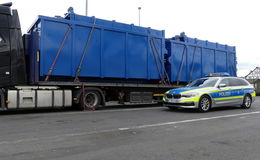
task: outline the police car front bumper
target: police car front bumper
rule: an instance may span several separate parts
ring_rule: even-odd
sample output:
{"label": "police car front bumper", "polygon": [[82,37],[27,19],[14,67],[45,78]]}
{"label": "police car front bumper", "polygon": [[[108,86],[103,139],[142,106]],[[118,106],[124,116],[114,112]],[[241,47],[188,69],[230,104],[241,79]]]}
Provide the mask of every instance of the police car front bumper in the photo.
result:
{"label": "police car front bumper", "polygon": [[176,103],[170,102],[163,102],[163,105],[167,107],[171,107],[182,108],[188,108],[186,109],[193,108],[198,108],[198,103],[196,102],[174,102]]}

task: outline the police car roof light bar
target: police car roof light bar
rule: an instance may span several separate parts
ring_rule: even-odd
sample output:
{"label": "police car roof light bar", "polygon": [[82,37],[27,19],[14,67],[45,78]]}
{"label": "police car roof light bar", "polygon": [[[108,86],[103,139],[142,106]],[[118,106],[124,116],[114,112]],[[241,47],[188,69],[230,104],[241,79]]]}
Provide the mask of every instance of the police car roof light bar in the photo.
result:
{"label": "police car roof light bar", "polygon": [[230,76],[230,74],[226,72],[220,72],[216,73],[211,73],[205,76],[208,77],[226,77]]}

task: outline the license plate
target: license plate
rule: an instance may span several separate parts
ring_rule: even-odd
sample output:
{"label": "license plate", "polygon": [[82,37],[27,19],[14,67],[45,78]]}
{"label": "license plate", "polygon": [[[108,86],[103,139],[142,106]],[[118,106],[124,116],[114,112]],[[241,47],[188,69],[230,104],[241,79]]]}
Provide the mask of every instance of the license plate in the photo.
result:
{"label": "license plate", "polygon": [[177,99],[170,99],[169,102],[174,103],[179,103],[179,100]]}

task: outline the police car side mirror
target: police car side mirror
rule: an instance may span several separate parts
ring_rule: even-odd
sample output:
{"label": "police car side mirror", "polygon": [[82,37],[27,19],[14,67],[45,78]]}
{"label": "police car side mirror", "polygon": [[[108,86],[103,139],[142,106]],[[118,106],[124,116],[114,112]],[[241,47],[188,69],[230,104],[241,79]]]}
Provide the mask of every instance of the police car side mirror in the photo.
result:
{"label": "police car side mirror", "polygon": [[219,83],[218,88],[223,88],[227,86],[226,84],[220,84]]}

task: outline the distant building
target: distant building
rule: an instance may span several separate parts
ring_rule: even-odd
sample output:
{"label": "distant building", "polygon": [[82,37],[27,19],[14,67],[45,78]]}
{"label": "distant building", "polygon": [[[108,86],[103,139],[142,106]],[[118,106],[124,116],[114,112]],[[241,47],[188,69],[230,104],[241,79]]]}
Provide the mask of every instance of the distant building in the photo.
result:
{"label": "distant building", "polygon": [[245,80],[246,79],[252,84],[253,84],[256,90],[257,95],[260,95],[260,67],[256,67],[254,70],[250,71],[250,72],[249,74],[245,76]]}

